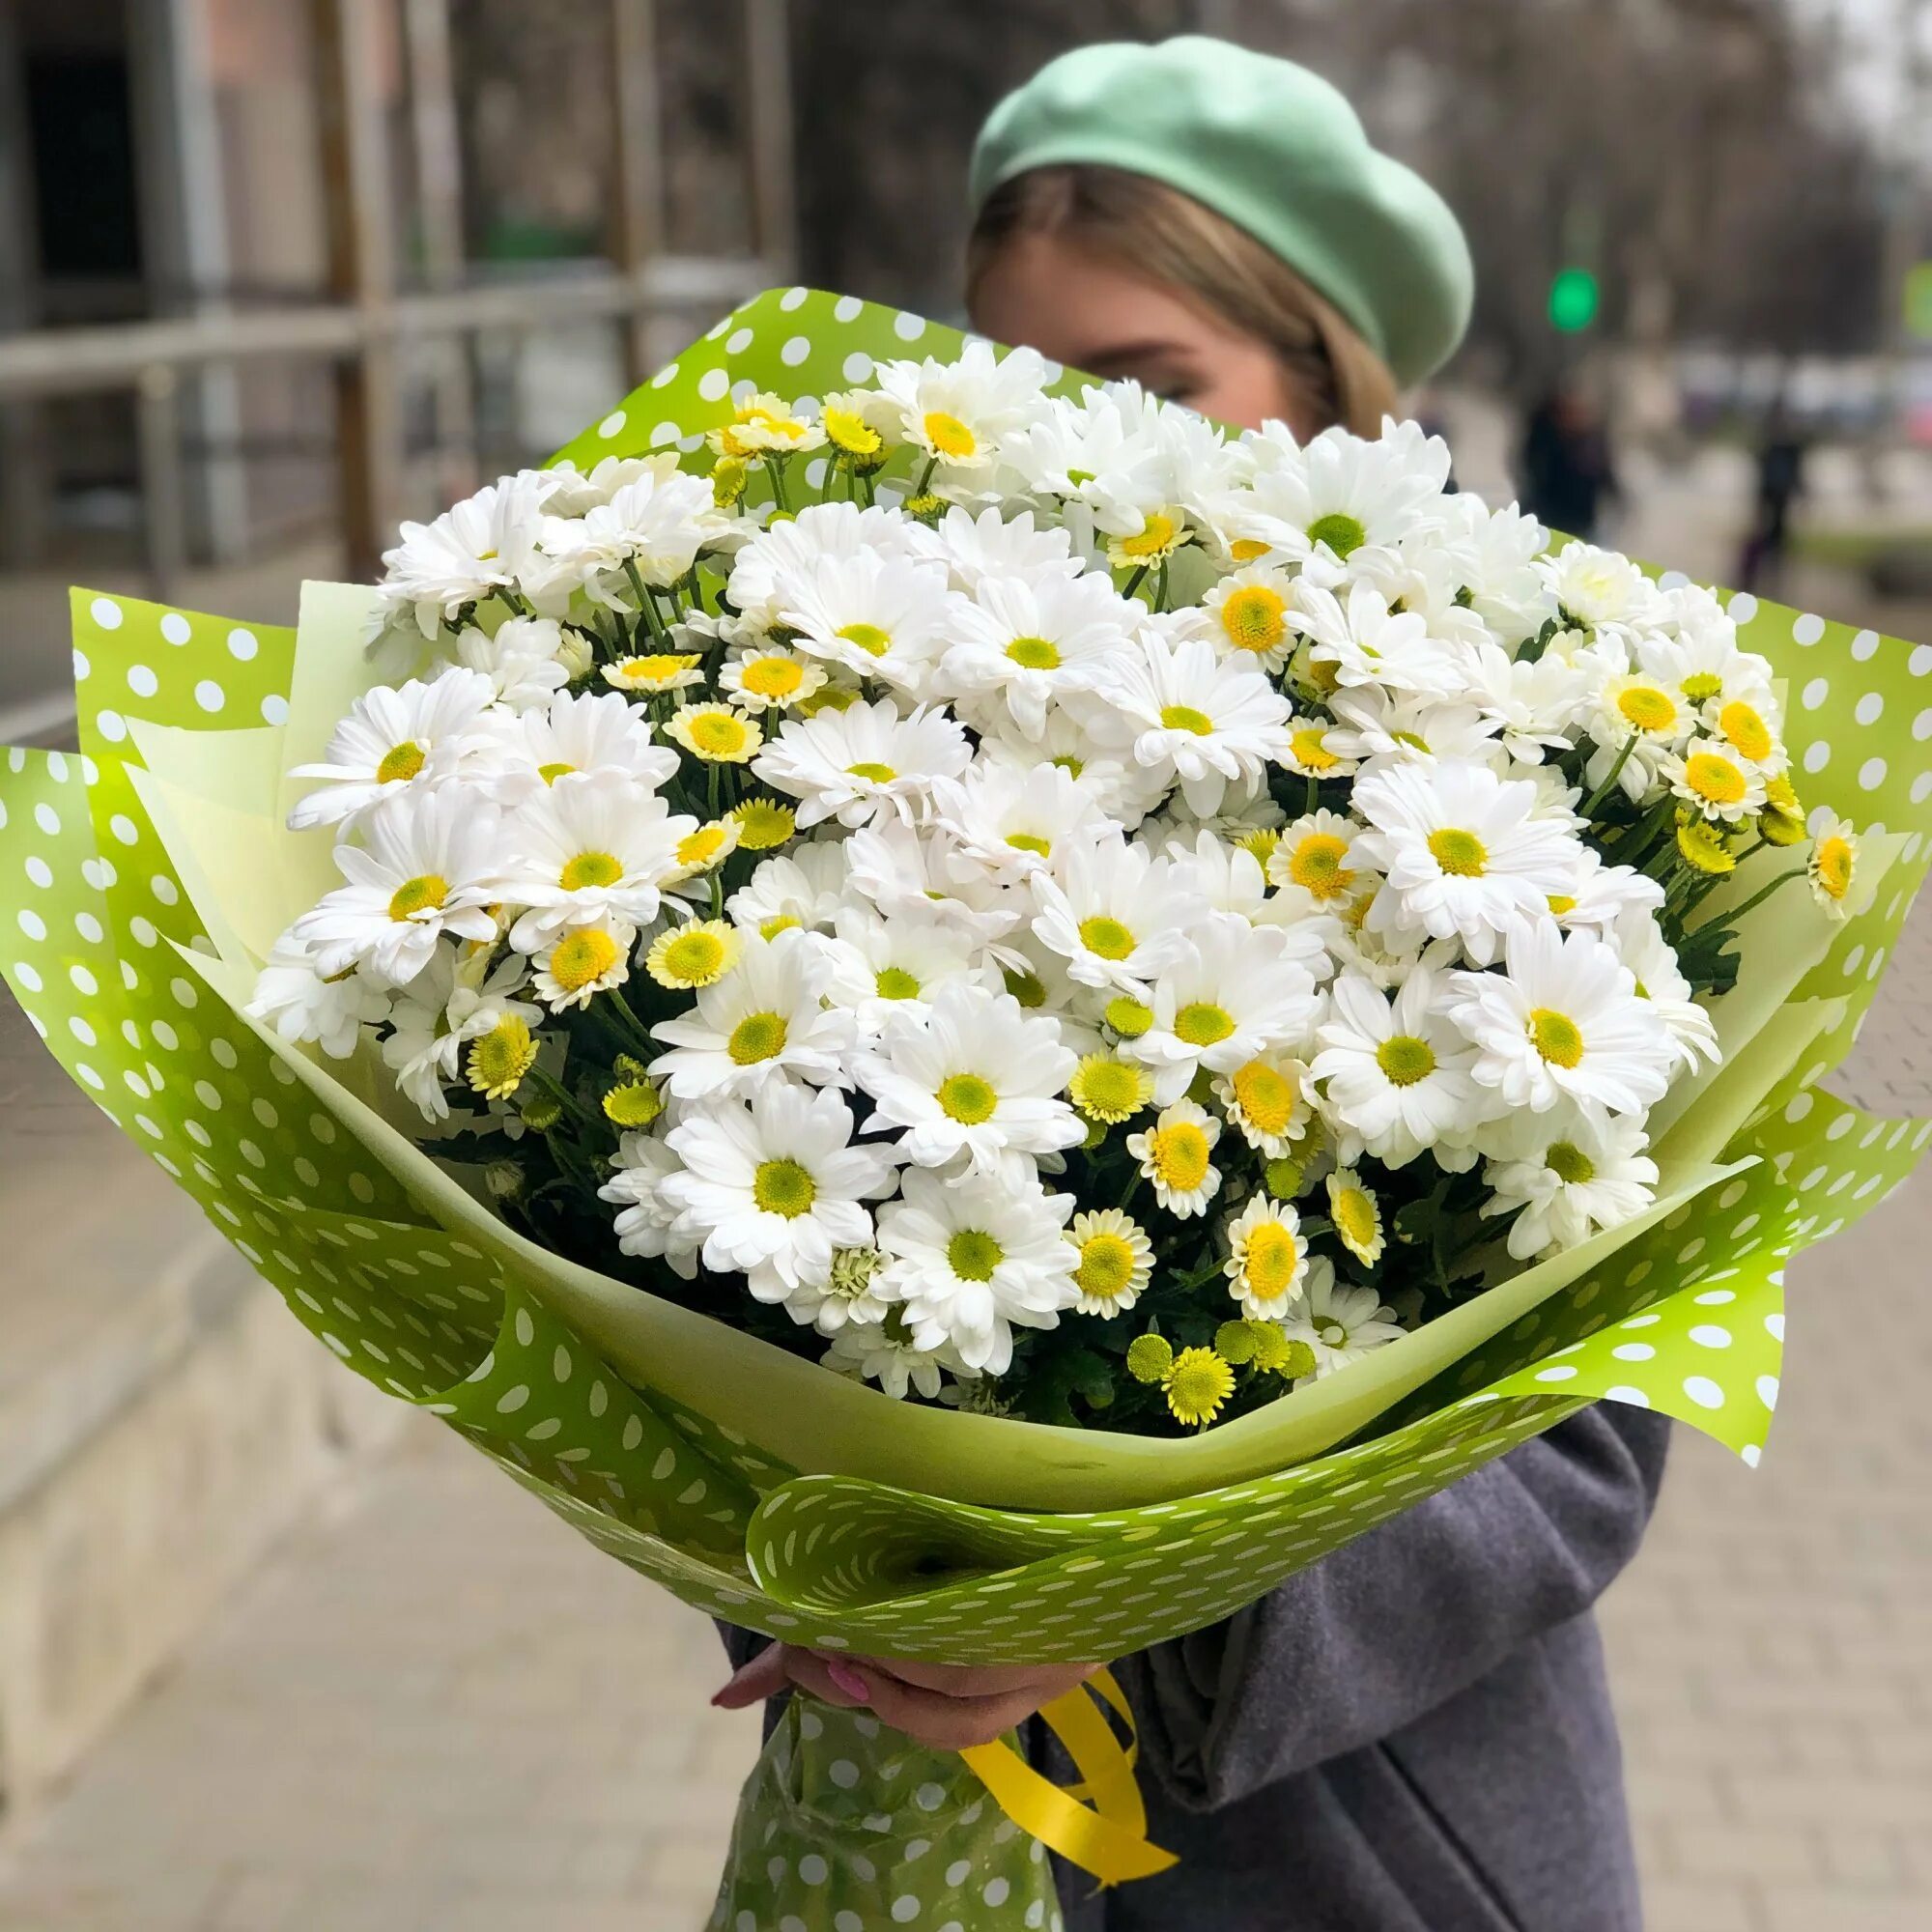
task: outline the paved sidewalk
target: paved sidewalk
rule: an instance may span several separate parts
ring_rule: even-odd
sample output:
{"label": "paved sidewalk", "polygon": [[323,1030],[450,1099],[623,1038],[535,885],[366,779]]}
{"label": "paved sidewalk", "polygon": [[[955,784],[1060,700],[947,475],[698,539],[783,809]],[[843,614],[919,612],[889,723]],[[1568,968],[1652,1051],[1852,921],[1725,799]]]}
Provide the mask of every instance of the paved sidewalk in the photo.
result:
{"label": "paved sidewalk", "polygon": [[[0,1871],[0,1932],[696,1932],[703,1917],[755,1724],[705,1708],[722,1664],[707,1625],[586,1547],[459,1443],[422,1424],[382,1473],[287,1546],[90,1762],[63,1802],[20,1827]],[[1932,1249],[1932,1184],[1925,1181],[1796,1270],[1783,1415],[1758,1473],[1685,1432],[1650,1543],[1605,1603],[1654,1932],[1921,1932],[1932,1920],[1932,1546],[1923,1500],[1931,1448],[1932,1305],[1919,1257]],[[1845,1088],[1873,1106],[1932,1108],[1932,904],[1908,935]]]}

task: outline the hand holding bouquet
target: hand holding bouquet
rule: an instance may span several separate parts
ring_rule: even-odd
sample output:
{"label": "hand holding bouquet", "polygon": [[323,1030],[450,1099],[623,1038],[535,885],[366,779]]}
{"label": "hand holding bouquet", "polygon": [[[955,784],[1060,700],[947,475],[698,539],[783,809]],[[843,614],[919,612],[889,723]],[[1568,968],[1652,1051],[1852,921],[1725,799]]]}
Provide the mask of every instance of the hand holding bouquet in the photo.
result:
{"label": "hand holding bouquet", "polygon": [[[108,665],[151,709],[89,708],[92,779],[75,826],[123,982],[94,969],[83,1080],[127,1037],[131,1120],[340,1354],[466,1430],[589,1535],[706,1609],[813,1646],[962,1662],[1087,1661],[1203,1625],[1480,1460],[1605,1393],[1690,1415],[1755,1459],[1775,1397],[1784,1256],[1903,1174],[1924,1134],[1862,1118],[1811,1091],[1844,1044],[1923,865],[1923,768],[1859,639],[1675,582],[1447,489],[1448,451],[1421,432],[1232,435],[1127,385],[1085,386],[1025,352],[949,342],[916,320],[796,291],[758,298],[563,454],[405,532],[376,593],[312,588],[298,636],[230,654],[263,680],[260,729],[212,729],[229,690],[159,695],[123,663],[187,619],[83,599],[84,697]],[[858,1904],[951,1833],[984,1905],[1049,1903],[968,1772],[796,1702],[749,1798],[718,1922]],[[1131,1799],[1096,1771],[1113,1876],[1136,1869]],[[1052,1838],[1065,1814],[975,1752],[1000,1803]],[[9,793],[15,826],[66,808],[50,765]],[[29,962],[14,981],[53,1031],[52,974]],[[1932,654],[1886,645],[1890,692],[1932,670]],[[1803,692],[1804,736],[1792,742],[1794,661],[1831,638]],[[883,1795],[916,1759],[917,1833]],[[1856,832],[1833,809],[1858,795],[1891,819]],[[292,1084],[317,1108],[304,1137],[282,1121]],[[1086,1693],[1061,1715],[1098,1762]]]}

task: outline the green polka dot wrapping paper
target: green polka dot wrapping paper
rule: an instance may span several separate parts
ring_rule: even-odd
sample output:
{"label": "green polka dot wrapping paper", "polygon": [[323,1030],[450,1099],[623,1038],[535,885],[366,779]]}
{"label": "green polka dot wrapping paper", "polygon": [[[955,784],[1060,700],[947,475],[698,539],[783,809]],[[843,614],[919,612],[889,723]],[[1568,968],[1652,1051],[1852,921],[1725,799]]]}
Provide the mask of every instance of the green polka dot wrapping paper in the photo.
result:
{"label": "green polka dot wrapping paper", "polygon": [[[276,1038],[241,1012],[272,936],[328,882],[328,838],[286,830],[290,767],[317,756],[336,718],[375,676],[362,652],[370,591],[310,584],[295,629],[250,625],[83,591],[72,600],[79,753],[7,752],[0,773],[0,970],[49,1049],[100,1108],[179,1182],[324,1346],[393,1396],[438,1413],[594,1543],[707,1613],[815,1647],[970,1662],[1092,1660],[1182,1634],[1228,1614],[1312,1560],[1593,1400],[1642,1404],[1697,1426],[1755,1463],[1776,1403],[1789,1256],[1847,1226],[1907,1177],[1932,1124],[1866,1116],[1821,1087],[1850,1047],[1932,855],[1932,651],[1737,595],[1728,608],[1785,686],[1790,753],[1807,800],[1858,821],[1871,880],[1862,908],[1834,925],[1776,898],[1747,916],[1740,983],[1714,1006],[1725,1065],[1676,1090],[1656,1122],[1663,1180],[1650,1213],[1500,1286],[1351,1368],[1223,1427],[1179,1442],[1066,1430],[895,1402],[650,1293],[545,1254],[496,1218],[416,1147],[373,1081]],[[801,1704],[759,1765],[735,1832],[718,1927],[1053,1924],[1044,1870],[963,1766]],[[701,469],[705,436],[752,387],[812,395],[865,382],[879,359],[957,350],[952,330],[848,298],[792,288],[749,301],[559,453],[578,465],[671,446]],[[1725,891],[1755,891],[1763,853]]]}

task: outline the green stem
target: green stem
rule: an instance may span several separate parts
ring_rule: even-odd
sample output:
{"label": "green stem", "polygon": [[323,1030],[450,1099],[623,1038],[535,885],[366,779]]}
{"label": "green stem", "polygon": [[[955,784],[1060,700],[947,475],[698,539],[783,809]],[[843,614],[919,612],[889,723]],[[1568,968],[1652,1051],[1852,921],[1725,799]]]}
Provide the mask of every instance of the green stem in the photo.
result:
{"label": "green stem", "polygon": [[[1792,880],[1802,876],[1804,867],[1796,867],[1779,875],[1738,906],[1728,909],[1718,917],[1725,923],[1734,927],[1737,921]],[[1713,920],[1696,929],[1700,931],[1717,923]]]}
{"label": "green stem", "polygon": [[1170,573],[1170,559],[1162,558],[1155,579],[1154,610],[1158,611],[1165,611],[1168,607]]}
{"label": "green stem", "polygon": [[1580,810],[1580,815],[1586,818],[1594,817],[1596,810],[1607,796],[1619,779],[1634,748],[1639,734],[1634,730],[1625,742],[1605,778],[1586,800]]}
{"label": "green stem", "polygon": [[769,454],[765,457],[763,466],[770,481],[774,502],[778,509],[789,515],[791,508],[784,485],[784,468],[786,459],[777,454]]}
{"label": "green stem", "polygon": [[1121,1195],[1117,1207],[1122,1211],[1126,1211],[1138,1190],[1144,1177],[1139,1166],[1135,1165],[1129,1171],[1127,1181]]}
{"label": "green stem", "polygon": [[659,621],[653,601],[637,568],[635,559],[627,556],[624,560],[623,568],[638,602],[639,624],[655,638],[661,637]]}
{"label": "green stem", "polygon": [[1132,597],[1147,575],[1150,566],[1143,564],[1136,567],[1129,576],[1121,593],[1123,598]]}
{"label": "green stem", "polygon": [[928,457],[913,493],[916,497],[926,494],[937,466],[938,458],[935,454]]}
{"label": "green stem", "polygon": [[1318,810],[1320,804],[1320,791],[1319,781],[1313,773],[1305,774],[1305,815],[1312,815]]}

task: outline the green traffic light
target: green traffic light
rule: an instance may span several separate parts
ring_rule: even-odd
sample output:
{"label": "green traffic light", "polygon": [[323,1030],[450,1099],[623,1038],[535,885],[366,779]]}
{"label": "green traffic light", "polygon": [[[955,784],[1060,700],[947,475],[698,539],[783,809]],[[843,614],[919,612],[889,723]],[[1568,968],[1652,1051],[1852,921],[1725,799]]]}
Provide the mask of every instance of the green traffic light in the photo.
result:
{"label": "green traffic light", "polygon": [[1559,270],[1550,283],[1548,304],[1548,319],[1555,328],[1564,332],[1576,332],[1587,328],[1595,319],[1599,308],[1600,290],[1596,276],[1590,270],[1572,267]]}

